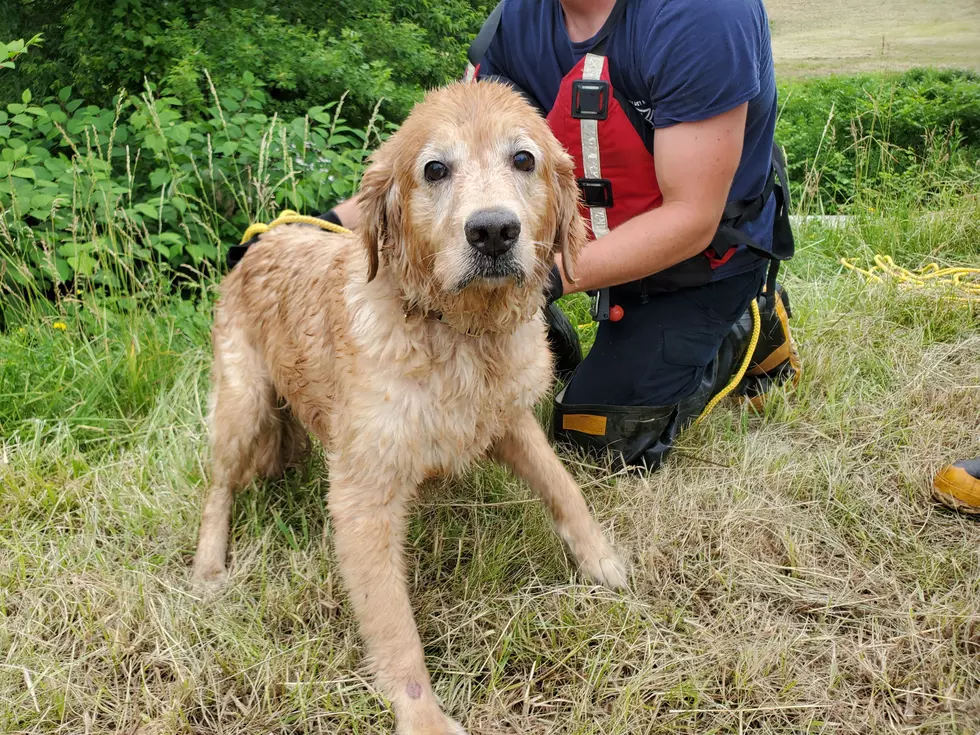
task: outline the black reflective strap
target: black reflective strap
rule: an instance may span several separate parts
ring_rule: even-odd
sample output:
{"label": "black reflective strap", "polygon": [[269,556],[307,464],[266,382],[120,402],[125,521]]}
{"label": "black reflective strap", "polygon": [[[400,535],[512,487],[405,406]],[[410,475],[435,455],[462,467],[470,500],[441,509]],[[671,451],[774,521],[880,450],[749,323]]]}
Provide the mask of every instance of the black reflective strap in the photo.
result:
{"label": "black reflective strap", "polygon": [[584,119],[605,120],[608,115],[610,91],[610,85],[605,80],[574,80],[572,86],[572,105],[571,116],[575,119]]}
{"label": "black reflective strap", "polygon": [[467,53],[470,63],[476,66],[479,64],[486,52],[499,26],[503,8],[504,0],[500,1],[490,14],[476,37],[470,46]]}
{"label": "black reflective strap", "polygon": [[612,184],[609,179],[601,178],[592,179],[588,178],[578,178],[577,182],[582,193],[584,203],[589,207],[596,207],[609,208],[613,206],[613,199]]}
{"label": "black reflective strap", "polygon": [[[612,181],[605,179],[594,179],[580,178],[578,182],[585,204],[590,207],[613,207]],[[603,26],[595,37],[595,43],[588,53],[603,56],[608,37],[621,18],[628,0],[618,0]],[[605,288],[592,292],[591,314],[594,321],[607,321],[610,316],[610,289]],[[609,97],[609,85],[605,81],[584,80],[573,83],[572,117],[580,119],[587,116],[578,114],[575,90],[577,84],[602,84],[605,90],[601,103],[603,108],[601,117],[594,116],[590,119],[605,120],[608,113]]]}

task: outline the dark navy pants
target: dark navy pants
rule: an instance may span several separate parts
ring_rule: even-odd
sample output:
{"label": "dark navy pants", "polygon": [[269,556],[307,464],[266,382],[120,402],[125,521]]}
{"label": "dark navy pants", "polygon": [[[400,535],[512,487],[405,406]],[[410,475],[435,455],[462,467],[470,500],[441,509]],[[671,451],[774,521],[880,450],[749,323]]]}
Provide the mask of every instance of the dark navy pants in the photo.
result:
{"label": "dark navy pants", "polygon": [[[672,406],[698,391],[708,367],[735,323],[745,314],[752,299],[759,295],[769,261],[761,260],[756,269],[709,284],[640,298],[638,294],[612,292],[610,303],[622,305],[625,313],[619,322],[601,321],[593,347],[572,376],[564,395],[563,403],[617,406]],[[719,370],[720,389],[731,379],[731,365]]]}

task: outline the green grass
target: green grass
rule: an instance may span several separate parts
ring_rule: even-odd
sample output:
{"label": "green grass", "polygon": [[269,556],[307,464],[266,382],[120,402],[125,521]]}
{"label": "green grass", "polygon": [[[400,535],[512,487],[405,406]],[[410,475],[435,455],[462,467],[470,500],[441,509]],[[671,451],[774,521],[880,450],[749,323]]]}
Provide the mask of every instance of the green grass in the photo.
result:
{"label": "green grass", "polygon": [[[944,510],[929,499],[930,477],[946,461],[980,453],[980,311],[944,298],[867,284],[838,265],[837,257],[892,252],[902,264],[980,262],[978,203],[966,197],[936,221],[912,213],[867,216],[840,230],[801,228],[799,255],[785,273],[806,374],[796,395],[777,397],[760,418],[723,403],[703,426],[686,433],[670,464],[651,477],[617,476],[567,456],[596,514],[632,562],[632,589],[623,596],[581,585],[539,505],[505,471],[489,466],[424,494],[410,536],[412,597],[438,695],[474,735],[497,733],[974,733],[980,725],[980,525]],[[325,505],[326,479],[319,457],[285,481],[250,486],[238,497],[234,515],[232,579],[226,594],[208,605],[191,595],[187,582],[206,470],[205,412],[209,363],[208,312],[159,295],[119,317],[85,289],[52,307],[7,300],[0,354],[0,731],[7,733],[390,733],[392,718],[365,681],[356,631],[334,563]]]}
{"label": "green grass", "polygon": [[[889,186],[855,193],[846,226],[830,229],[811,222],[798,229],[798,256],[784,271],[805,373],[795,394],[775,397],[762,417],[723,403],[704,424],[686,433],[668,465],[652,476],[618,475],[566,455],[596,515],[632,563],[632,589],[622,596],[581,584],[539,504],[507,472],[490,465],[424,493],[409,536],[413,600],[436,691],[471,734],[798,733],[976,733],[980,727],[980,525],[939,507],[928,497],[931,477],[947,461],[980,453],[980,304],[963,304],[941,294],[868,284],[838,263],[842,255],[868,265],[876,253],[892,255],[900,265],[980,265],[980,210],[975,173],[962,176],[936,141],[918,169],[888,178]],[[91,244],[96,274],[65,285],[55,302],[38,284],[0,289],[0,733],[110,734],[311,733],[365,735],[391,732],[392,718],[366,680],[358,637],[334,563],[325,504],[328,480],[319,456],[283,481],[251,485],[236,498],[230,587],[210,604],[195,597],[187,583],[206,478],[210,308],[216,284],[200,273],[133,266],[135,235],[114,203],[101,210],[81,208],[61,234],[72,245]],[[807,170],[798,210],[811,213],[827,178],[823,158]],[[887,153],[889,145],[863,133],[850,142],[820,140],[826,148],[854,143],[859,163]],[[0,220],[4,267],[18,269],[18,252],[7,213]],[[589,344],[593,333],[584,296],[563,301]],[[101,227],[119,233],[118,249],[97,248]],[[25,242],[41,257],[50,232],[37,230]],[[175,279],[187,298],[172,296]]]}

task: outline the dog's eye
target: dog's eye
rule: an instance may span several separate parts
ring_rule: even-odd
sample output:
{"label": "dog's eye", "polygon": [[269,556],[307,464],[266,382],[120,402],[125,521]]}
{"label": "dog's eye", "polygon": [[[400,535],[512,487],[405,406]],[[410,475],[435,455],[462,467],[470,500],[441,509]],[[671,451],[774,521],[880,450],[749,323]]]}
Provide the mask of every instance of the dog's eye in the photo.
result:
{"label": "dog's eye", "polygon": [[449,167],[438,161],[429,161],[424,168],[424,175],[427,181],[434,182],[444,179],[449,175]]}
{"label": "dog's eye", "polygon": [[526,151],[520,151],[514,155],[513,162],[516,169],[525,172],[530,172],[534,170],[535,164],[535,160],[532,154]]}

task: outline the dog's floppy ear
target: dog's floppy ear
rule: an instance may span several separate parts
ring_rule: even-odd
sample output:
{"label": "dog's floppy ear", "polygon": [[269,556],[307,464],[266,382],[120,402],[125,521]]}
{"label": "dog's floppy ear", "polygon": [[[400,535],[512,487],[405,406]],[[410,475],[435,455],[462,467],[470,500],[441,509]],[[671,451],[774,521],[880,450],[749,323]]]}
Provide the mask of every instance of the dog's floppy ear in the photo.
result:
{"label": "dog's floppy ear", "polygon": [[560,150],[559,154],[555,156],[555,184],[557,221],[555,235],[555,251],[561,251],[562,265],[567,282],[575,282],[574,265],[579,253],[586,243],[587,234],[580,210],[580,201],[581,193],[574,172],[574,165],[570,157],[564,150]]}
{"label": "dog's floppy ear", "polygon": [[395,236],[394,228],[398,227],[400,216],[395,187],[393,167],[388,157],[379,155],[380,151],[375,153],[362,178],[358,196],[358,202],[363,244],[367,253],[369,262],[368,277],[369,282],[375,278],[379,267],[380,251],[391,238]]}

